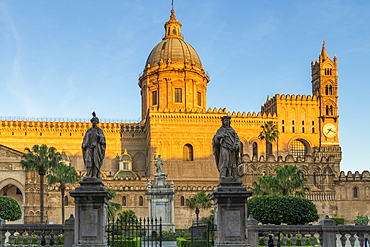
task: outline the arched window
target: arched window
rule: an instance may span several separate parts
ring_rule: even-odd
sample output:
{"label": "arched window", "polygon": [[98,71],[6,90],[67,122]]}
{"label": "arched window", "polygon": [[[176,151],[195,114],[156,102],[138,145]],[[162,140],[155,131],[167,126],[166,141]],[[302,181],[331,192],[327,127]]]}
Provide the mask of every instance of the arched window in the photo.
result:
{"label": "arched window", "polygon": [[184,196],[181,196],[180,203],[181,206],[185,206],[185,200]]}
{"label": "arched window", "polygon": [[358,198],[358,189],[359,188],[355,187],[353,189],[353,198]]}
{"label": "arched window", "polygon": [[283,125],[282,127],[282,131],[284,134],[285,130],[285,127]]}
{"label": "arched window", "polygon": [[302,127],[302,133],[305,133],[305,129],[306,128]]}
{"label": "arched window", "polygon": [[185,146],[184,144],[183,151],[183,160],[186,161],[193,161],[193,149],[192,145],[188,144],[186,144]]}
{"label": "arched window", "polygon": [[257,156],[258,158],[258,144],[255,142],[253,142],[252,147],[253,151],[251,152],[253,152],[252,156]]}
{"label": "arched window", "polygon": [[315,129],[316,128],[312,127],[312,133],[315,133]]}
{"label": "arched window", "polygon": [[294,140],[291,145],[290,148],[290,152],[292,156],[296,158],[299,157],[304,157],[307,153],[307,147],[305,143],[299,140]]}
{"label": "arched window", "polygon": [[143,206],[144,202],[143,203],[143,198],[141,195],[139,198],[139,206]]}
{"label": "arched window", "polygon": [[126,196],[123,196],[122,199],[122,206],[126,206],[127,205],[126,200]]}

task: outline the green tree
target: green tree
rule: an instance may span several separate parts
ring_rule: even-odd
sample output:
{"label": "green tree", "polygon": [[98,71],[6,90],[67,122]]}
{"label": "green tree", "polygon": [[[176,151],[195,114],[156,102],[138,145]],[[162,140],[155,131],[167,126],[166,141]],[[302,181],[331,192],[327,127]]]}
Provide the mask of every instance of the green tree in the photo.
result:
{"label": "green tree", "polygon": [[136,220],[137,218],[137,217],[134,211],[130,210],[124,210],[126,211],[122,211],[118,213],[118,216],[121,221],[128,222],[131,220]]}
{"label": "green tree", "polygon": [[66,185],[69,184],[73,184],[77,182],[80,178],[80,177],[75,170],[74,167],[68,166],[62,163],[58,163],[60,164],[50,169],[52,173],[47,175],[48,185],[51,186],[55,185],[59,185],[59,189],[61,193],[62,209],[62,224],[64,224],[65,218],[65,195]]}
{"label": "green tree", "polygon": [[248,187],[253,191],[253,195],[255,196],[270,195],[276,195],[277,181],[278,183],[277,178],[271,175],[265,175],[257,178],[257,181],[254,181],[252,185],[252,187]]}
{"label": "green tree", "polygon": [[22,214],[20,206],[16,200],[7,196],[0,196],[0,218],[5,219],[3,220],[14,221],[22,218]]}
{"label": "green tree", "polygon": [[[108,217],[109,221],[114,221],[116,217],[116,213],[120,210],[122,209],[122,205],[118,203],[112,202],[108,202],[107,213],[108,211]],[[105,190],[109,192],[112,196],[112,199],[116,198],[116,192],[112,189],[105,187]]]}
{"label": "green tree", "polygon": [[205,190],[203,190],[195,195],[194,197],[186,199],[186,206],[193,210],[195,209],[196,219],[197,224],[199,224],[199,215],[200,209],[207,209],[212,207],[212,203],[208,195],[207,195]]}
{"label": "green tree", "polygon": [[27,171],[35,171],[39,173],[40,179],[40,223],[44,223],[44,178],[47,171],[52,168],[56,166],[60,163],[61,159],[61,153],[57,152],[55,147],[48,148],[45,144],[40,145],[34,145],[31,149],[25,148],[26,153],[22,156],[21,164],[23,168]]}
{"label": "green tree", "polygon": [[255,219],[264,224],[276,224],[278,225],[284,223],[291,225],[301,225],[317,221],[319,217],[315,204],[311,201],[304,198],[297,197],[291,196],[262,196],[253,198],[248,201],[248,214],[251,214]]}
{"label": "green tree", "polygon": [[358,215],[354,221],[355,225],[367,226],[369,222],[369,218],[366,214],[365,216],[363,215]]}
{"label": "green tree", "polygon": [[259,134],[258,137],[260,140],[265,140],[266,144],[266,159],[267,157],[267,156],[272,154],[272,147],[271,142],[276,141],[278,140],[279,130],[278,132],[277,125],[274,125],[272,121],[267,121],[269,122],[265,122],[264,125],[261,126],[262,130]]}
{"label": "green tree", "polygon": [[309,188],[305,186],[307,182],[307,180],[304,175],[304,172],[297,167],[292,165],[286,165],[286,166],[278,168],[275,169],[277,181],[278,181],[278,190],[280,195],[293,195],[302,197],[304,196],[306,191],[309,191]]}
{"label": "green tree", "polygon": [[286,165],[286,166],[275,169],[276,176],[266,175],[259,177],[257,181],[253,182],[252,187],[248,187],[255,193],[253,194],[257,196],[264,195],[281,195],[298,196],[303,197],[306,191],[309,191],[309,188],[305,186],[307,182],[307,180],[304,175],[304,172],[297,167],[292,165]]}

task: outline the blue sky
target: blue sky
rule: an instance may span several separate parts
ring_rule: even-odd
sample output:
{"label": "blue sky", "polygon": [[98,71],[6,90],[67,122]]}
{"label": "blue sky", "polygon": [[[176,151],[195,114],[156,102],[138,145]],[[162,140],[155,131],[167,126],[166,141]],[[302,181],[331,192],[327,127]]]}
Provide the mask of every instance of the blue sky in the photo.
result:
{"label": "blue sky", "polygon": [[[183,24],[182,32],[186,41],[195,48],[211,78],[207,91],[208,107],[226,108],[230,111],[258,112],[268,96],[279,94],[311,95],[311,61],[317,60],[324,40],[330,57],[337,56],[339,63],[339,135],[343,152],[342,170],[370,170],[367,155],[370,149],[368,141],[370,134],[365,128],[370,121],[368,106],[370,87],[370,0],[343,1],[337,0],[313,0],[309,1],[289,0],[230,1],[220,0],[174,0],[177,19]],[[112,0],[108,1],[76,0],[53,1],[49,0],[0,0],[0,106],[0,116],[8,117],[89,118],[92,111],[96,111],[100,118],[139,120],[141,110],[138,77],[151,50],[162,39],[164,32],[163,25],[170,18],[171,0],[140,0],[134,1]]]}

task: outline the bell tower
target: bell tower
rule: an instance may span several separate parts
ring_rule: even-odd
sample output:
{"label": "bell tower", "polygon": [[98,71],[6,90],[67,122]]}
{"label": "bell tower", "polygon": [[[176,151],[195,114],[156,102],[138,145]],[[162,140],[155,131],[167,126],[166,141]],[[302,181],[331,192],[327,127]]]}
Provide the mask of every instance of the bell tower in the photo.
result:
{"label": "bell tower", "polygon": [[332,60],[328,57],[324,41],[322,46],[322,50],[317,61],[311,63],[312,77],[312,94],[318,98],[319,102],[319,120],[320,142],[320,146],[339,146],[338,127],[338,74],[337,59],[336,55]]}

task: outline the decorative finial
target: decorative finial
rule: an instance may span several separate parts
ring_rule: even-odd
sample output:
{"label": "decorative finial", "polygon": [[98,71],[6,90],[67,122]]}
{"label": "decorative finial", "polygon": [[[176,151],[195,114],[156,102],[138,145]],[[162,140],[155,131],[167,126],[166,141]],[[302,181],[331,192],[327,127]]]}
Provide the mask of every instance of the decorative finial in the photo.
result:
{"label": "decorative finial", "polygon": [[95,110],[93,113],[92,111],[92,116],[95,117],[96,117],[96,115]]}
{"label": "decorative finial", "polygon": [[172,5],[171,3],[172,7],[172,10],[174,10],[174,0],[172,0]]}

